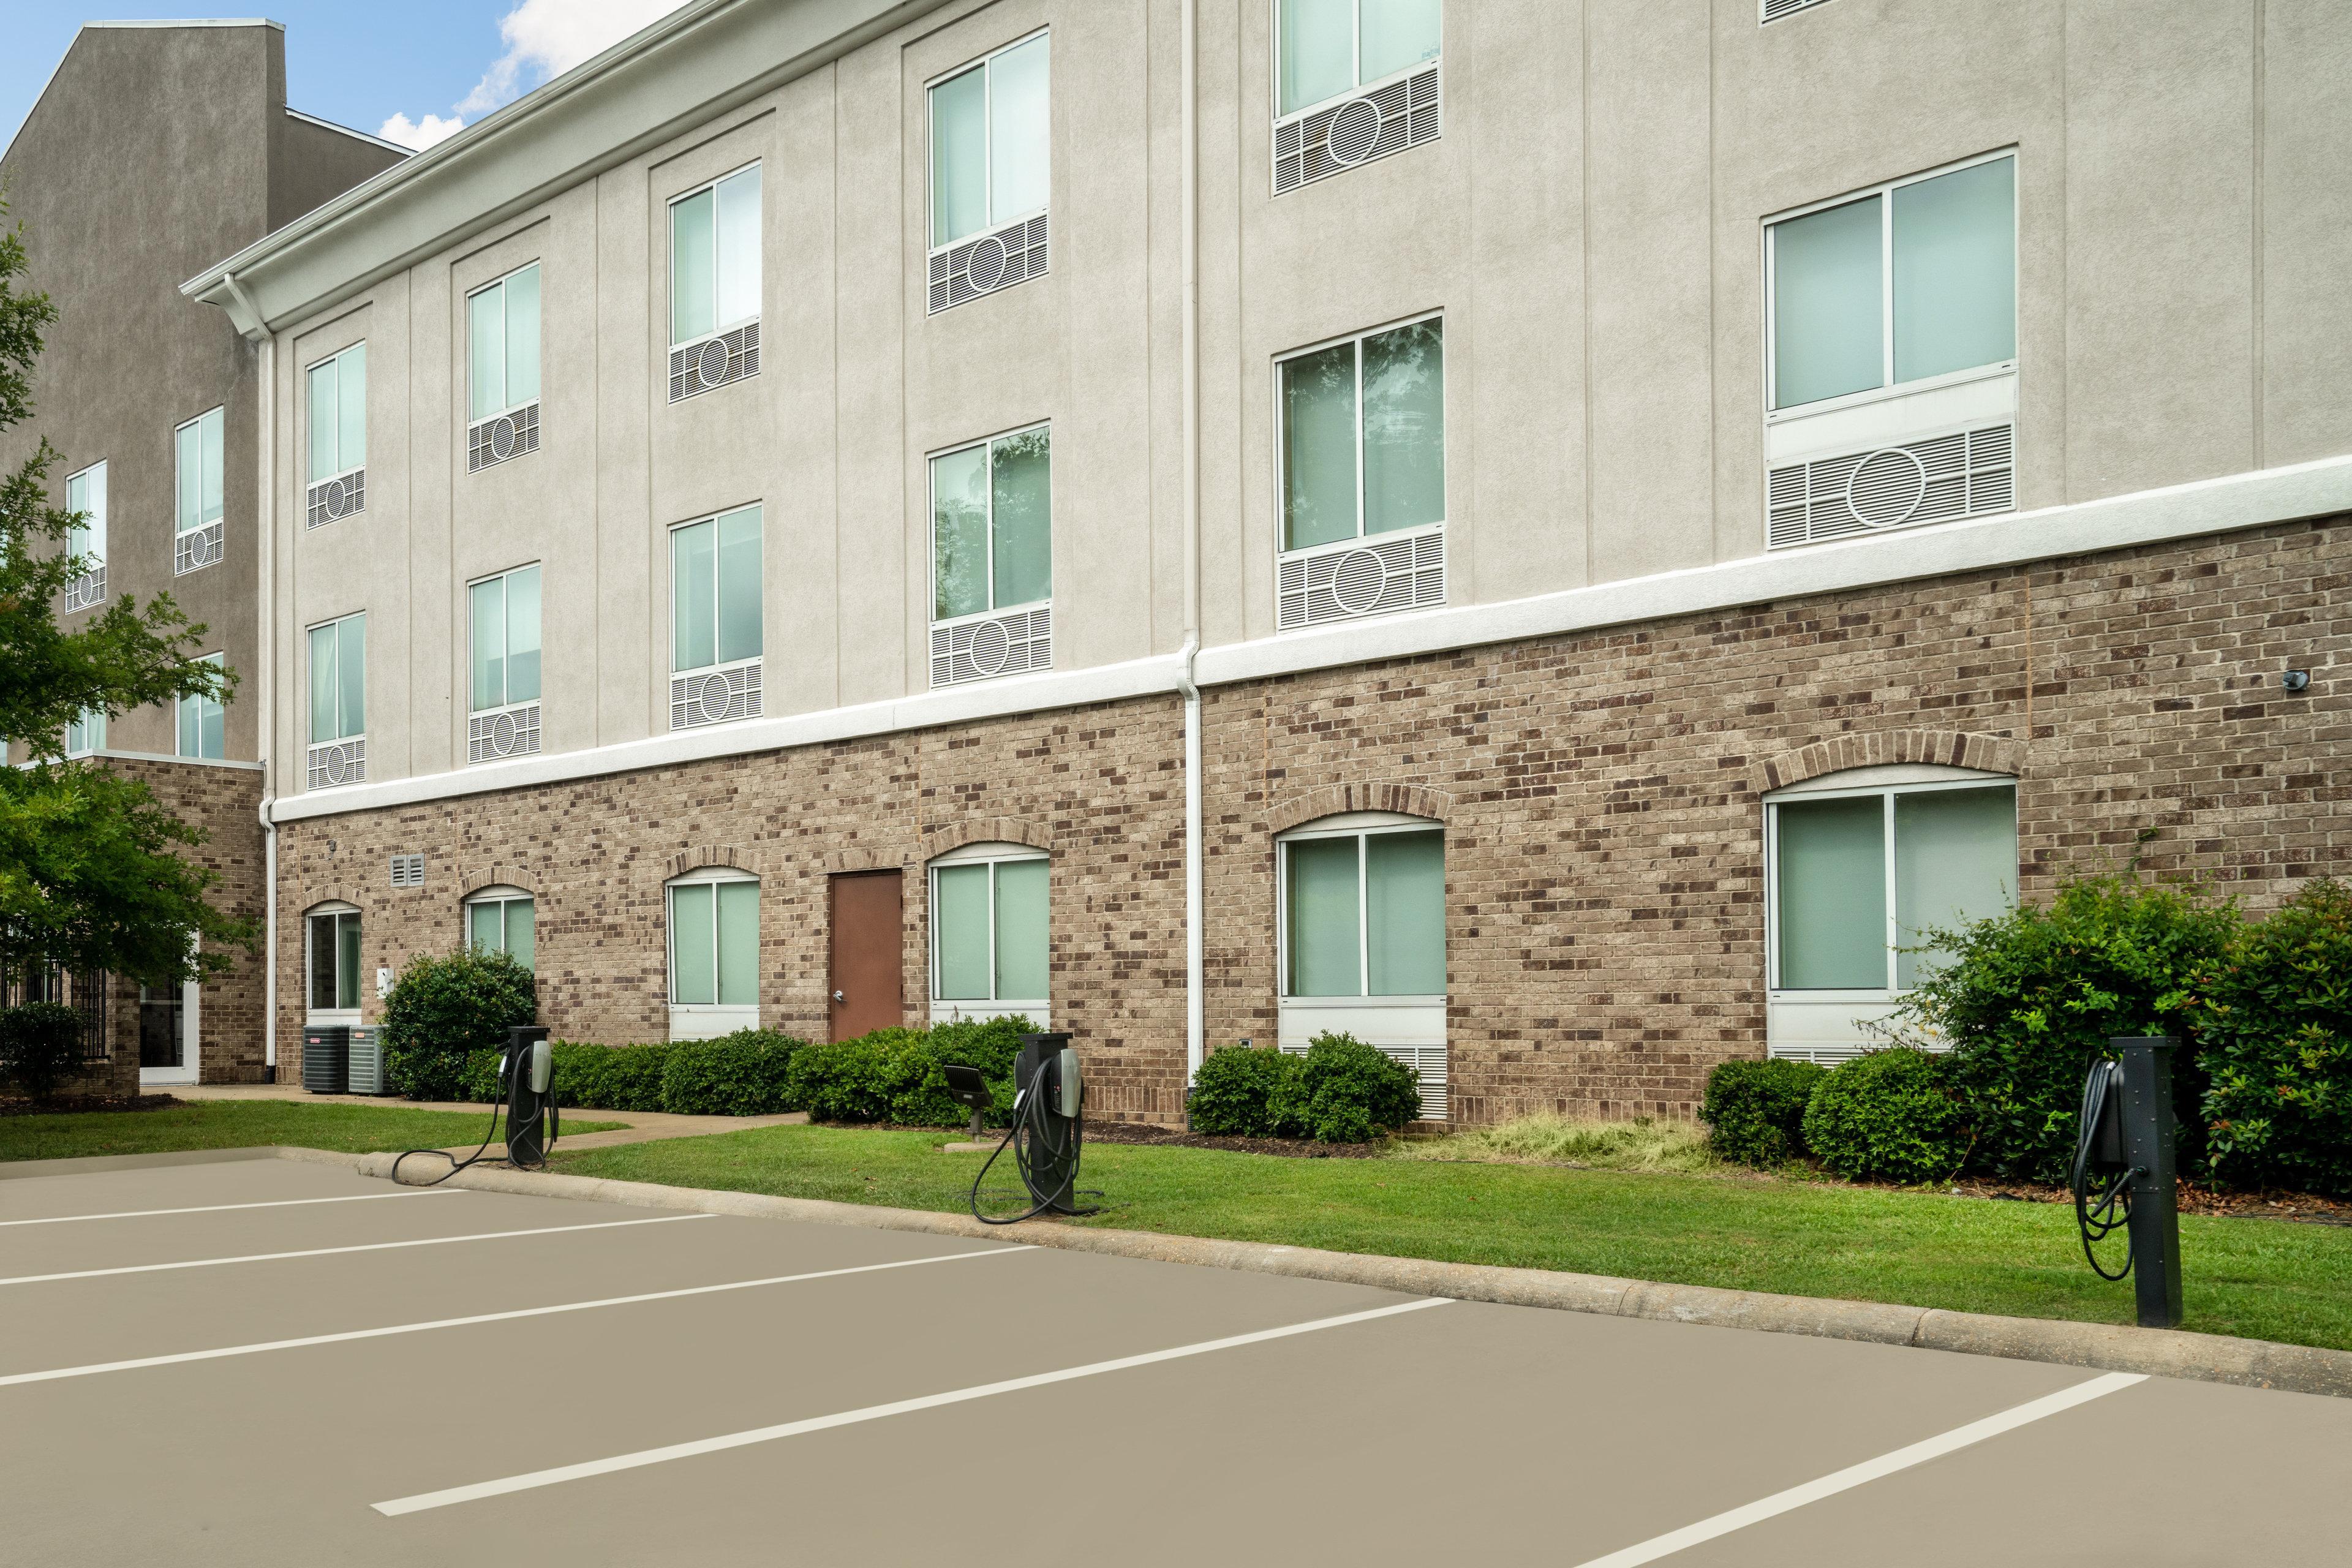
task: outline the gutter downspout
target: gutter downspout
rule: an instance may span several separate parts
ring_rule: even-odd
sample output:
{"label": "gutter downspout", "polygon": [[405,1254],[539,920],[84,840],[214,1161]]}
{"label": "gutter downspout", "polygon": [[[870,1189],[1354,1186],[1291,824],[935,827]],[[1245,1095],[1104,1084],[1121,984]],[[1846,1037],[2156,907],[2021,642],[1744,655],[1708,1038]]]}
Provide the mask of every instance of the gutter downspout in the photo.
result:
{"label": "gutter downspout", "polygon": [[[265,1081],[276,1082],[278,1059],[278,847],[273,816],[275,768],[274,638],[274,569],[277,535],[274,524],[275,343],[257,316],[259,377],[257,444],[259,487],[256,508],[260,535],[256,648],[258,697],[258,752],[263,770],[263,789],[257,810],[265,843],[265,881],[264,1016]],[[230,292],[251,308],[249,299],[232,274],[225,278]]]}
{"label": "gutter downspout", "polygon": [[1185,634],[1178,687],[1184,699],[1186,986],[1186,1095],[1205,1055],[1202,737],[1202,708],[1193,664],[1201,645],[1200,538],[1201,533],[1199,371],[1198,229],[1199,221],[1197,0],[1184,0],[1181,8],[1181,309],[1183,584]]}

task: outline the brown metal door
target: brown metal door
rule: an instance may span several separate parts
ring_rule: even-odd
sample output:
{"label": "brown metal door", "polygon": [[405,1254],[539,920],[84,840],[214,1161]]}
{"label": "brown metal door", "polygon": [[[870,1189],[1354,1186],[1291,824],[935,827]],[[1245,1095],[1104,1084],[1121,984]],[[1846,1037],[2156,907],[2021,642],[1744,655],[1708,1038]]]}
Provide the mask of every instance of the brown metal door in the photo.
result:
{"label": "brown metal door", "polygon": [[831,878],[830,973],[832,1039],[839,1041],[904,1023],[901,873],[896,869],[835,875]]}

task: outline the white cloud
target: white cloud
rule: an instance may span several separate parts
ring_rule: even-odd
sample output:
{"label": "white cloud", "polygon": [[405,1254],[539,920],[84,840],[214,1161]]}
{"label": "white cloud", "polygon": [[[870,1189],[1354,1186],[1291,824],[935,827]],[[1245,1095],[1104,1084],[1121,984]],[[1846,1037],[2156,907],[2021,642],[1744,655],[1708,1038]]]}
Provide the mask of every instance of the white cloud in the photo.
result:
{"label": "white cloud", "polygon": [[463,128],[465,121],[456,114],[446,118],[427,112],[420,121],[412,122],[404,113],[396,113],[383,123],[377,133],[380,138],[419,152],[423,151],[448,138]]}
{"label": "white cloud", "polygon": [[478,116],[500,106],[550,79],[586,60],[685,4],[687,0],[523,0],[501,19],[500,29],[507,48],[457,108],[460,114]]}
{"label": "white cloud", "polygon": [[466,125],[599,53],[685,4],[688,0],[519,0],[499,22],[506,49],[447,118],[429,112],[413,122],[405,113],[394,113],[377,132],[383,139],[421,151],[448,138]]}

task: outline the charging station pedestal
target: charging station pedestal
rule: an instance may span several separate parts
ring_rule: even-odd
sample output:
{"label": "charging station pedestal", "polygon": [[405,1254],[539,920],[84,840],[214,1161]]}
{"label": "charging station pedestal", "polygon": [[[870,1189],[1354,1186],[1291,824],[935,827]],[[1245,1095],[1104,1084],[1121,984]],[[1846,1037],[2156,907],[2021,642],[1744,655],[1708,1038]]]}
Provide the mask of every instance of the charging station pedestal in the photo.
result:
{"label": "charging station pedestal", "polygon": [[518,1166],[533,1167],[544,1163],[552,1102],[551,1052],[547,1043],[550,1029],[543,1026],[520,1026],[509,1027],[506,1066],[508,1104],[506,1145],[509,1161]]}
{"label": "charging station pedestal", "polygon": [[2179,1239],[2172,1069],[2177,1040],[2163,1036],[2111,1039],[2122,1065],[2124,1157],[2132,1167],[2129,1226],[2138,1322],[2142,1327],[2174,1328],[2181,1319],[2181,1264]]}
{"label": "charging station pedestal", "polygon": [[1023,1034],[1014,1068],[1014,1083],[1024,1089],[1034,1083],[1039,1103],[1023,1106],[1035,1135],[1027,1142],[1031,1158],[1024,1171],[1034,1199],[1061,1213],[1076,1213],[1072,1196],[1079,1162],[1079,1140],[1076,1133],[1082,1093],[1076,1052],[1069,1047],[1069,1033]]}

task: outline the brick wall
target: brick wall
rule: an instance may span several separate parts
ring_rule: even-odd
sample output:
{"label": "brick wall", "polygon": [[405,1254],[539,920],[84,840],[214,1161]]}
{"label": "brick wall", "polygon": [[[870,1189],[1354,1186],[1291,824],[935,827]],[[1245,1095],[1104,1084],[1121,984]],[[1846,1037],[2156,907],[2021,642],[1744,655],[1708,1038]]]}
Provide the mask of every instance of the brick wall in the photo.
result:
{"label": "brick wall", "polygon": [[[2328,668],[2352,660],[2352,526],[2336,521],[1875,589],[1218,689],[1204,698],[1209,1043],[1276,1035],[1274,834],[1329,809],[1394,808],[1441,816],[1447,829],[1450,1069],[1456,1118],[1482,1121],[1537,1108],[1690,1116],[1710,1065],[1763,1052],[1762,793],[1844,765],[1922,759],[2017,773],[2024,894],[2045,894],[2060,868],[2116,866],[2149,829],[2144,865],[2221,878],[2255,907],[2273,902],[2304,876],[2352,873],[2352,692]],[[1165,1121],[1180,1117],[1183,1056],[1181,707],[1169,697],[287,826],[281,840],[281,1077],[299,1077],[300,910],[331,897],[363,909],[368,969],[457,944],[461,892],[500,880],[538,894],[543,1018],[567,1037],[618,1042],[665,1036],[661,885],[679,860],[730,854],[762,877],[762,1020],[809,1036],[825,1028],[825,875],[878,865],[906,868],[905,986],[912,1013],[926,993],[924,859],[978,836],[1017,837],[1052,849],[1055,1018],[1087,1050],[1096,1114]],[[391,890],[385,857],[401,849],[427,854],[425,887]],[[2284,697],[2276,679],[2289,666],[2317,671],[2308,694]]]}

